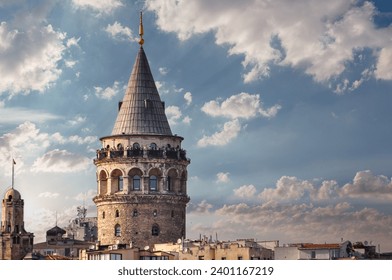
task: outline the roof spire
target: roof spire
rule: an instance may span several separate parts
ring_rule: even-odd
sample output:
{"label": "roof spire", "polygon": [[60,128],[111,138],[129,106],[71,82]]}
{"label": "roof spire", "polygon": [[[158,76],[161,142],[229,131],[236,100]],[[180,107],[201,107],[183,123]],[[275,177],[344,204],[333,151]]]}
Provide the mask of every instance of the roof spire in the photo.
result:
{"label": "roof spire", "polygon": [[140,37],[139,44],[142,46],[144,43],[143,35],[144,35],[143,23],[142,16],[142,10],[140,13],[140,17],[139,32]]}

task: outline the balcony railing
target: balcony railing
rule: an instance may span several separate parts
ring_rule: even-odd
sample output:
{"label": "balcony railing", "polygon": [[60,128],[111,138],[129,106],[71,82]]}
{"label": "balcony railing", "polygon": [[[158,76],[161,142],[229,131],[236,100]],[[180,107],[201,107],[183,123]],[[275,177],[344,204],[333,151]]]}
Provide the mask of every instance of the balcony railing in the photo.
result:
{"label": "balcony railing", "polygon": [[113,149],[106,149],[102,148],[102,149],[96,151],[96,160],[101,160],[119,158],[157,158],[181,160],[190,161],[186,156],[186,151],[182,149],[176,149],[172,148],[164,149],[134,149],[132,148],[123,150],[123,149],[119,150]]}

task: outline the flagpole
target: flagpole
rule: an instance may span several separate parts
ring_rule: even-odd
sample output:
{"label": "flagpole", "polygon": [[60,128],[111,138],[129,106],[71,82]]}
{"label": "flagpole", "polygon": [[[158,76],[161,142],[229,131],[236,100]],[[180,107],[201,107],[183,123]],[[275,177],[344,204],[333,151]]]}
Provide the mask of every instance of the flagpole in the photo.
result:
{"label": "flagpole", "polygon": [[14,186],[14,165],[16,164],[14,159],[12,157],[12,183],[11,187],[13,190]]}

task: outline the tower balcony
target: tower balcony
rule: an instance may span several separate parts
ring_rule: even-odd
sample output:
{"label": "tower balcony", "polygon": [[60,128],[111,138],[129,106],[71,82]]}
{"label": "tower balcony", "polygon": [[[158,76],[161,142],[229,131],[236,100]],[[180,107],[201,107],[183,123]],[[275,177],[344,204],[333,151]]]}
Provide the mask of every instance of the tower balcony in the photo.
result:
{"label": "tower balcony", "polygon": [[136,158],[155,159],[166,159],[181,160],[186,161],[190,163],[190,159],[186,157],[186,152],[184,149],[174,148],[152,149],[154,148],[142,149],[129,148],[123,149],[108,149],[103,148],[96,151],[96,159],[94,159],[94,162],[116,159],[125,158],[133,158],[138,159]]}

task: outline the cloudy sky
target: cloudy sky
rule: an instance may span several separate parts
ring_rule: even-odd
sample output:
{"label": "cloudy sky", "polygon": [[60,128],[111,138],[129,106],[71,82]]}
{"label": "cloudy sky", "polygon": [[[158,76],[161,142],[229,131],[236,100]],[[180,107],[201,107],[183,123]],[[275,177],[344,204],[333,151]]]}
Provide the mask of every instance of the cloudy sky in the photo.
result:
{"label": "cloudy sky", "polygon": [[110,135],[116,116],[118,103],[122,98],[139,46],[137,42],[139,11],[144,10],[145,50],[161,97],[166,103],[166,112],[173,132],[185,138],[183,145],[192,161],[189,167],[188,191],[191,198],[187,218],[187,236],[195,239],[201,234],[221,239],[252,238],[259,240],[278,240],[282,243],[295,242],[338,242],[342,239],[354,241],[368,241],[381,246],[381,251],[392,251],[392,112],[392,4],[387,1],[338,0],[322,1],[297,0],[263,1],[156,0],[136,1],[117,0],[13,1],[0,0],[0,143],[1,161],[0,188],[2,193],[11,185],[11,157],[16,158],[15,188],[20,191],[25,202],[25,221],[27,230],[35,233],[37,241],[42,241],[46,230],[55,225],[57,212],[59,226],[63,226],[76,215],[76,207],[85,204],[88,208],[88,216],[94,216],[96,211],[92,199],[96,192],[95,168],[93,161],[96,149],[100,147],[99,137]]}

